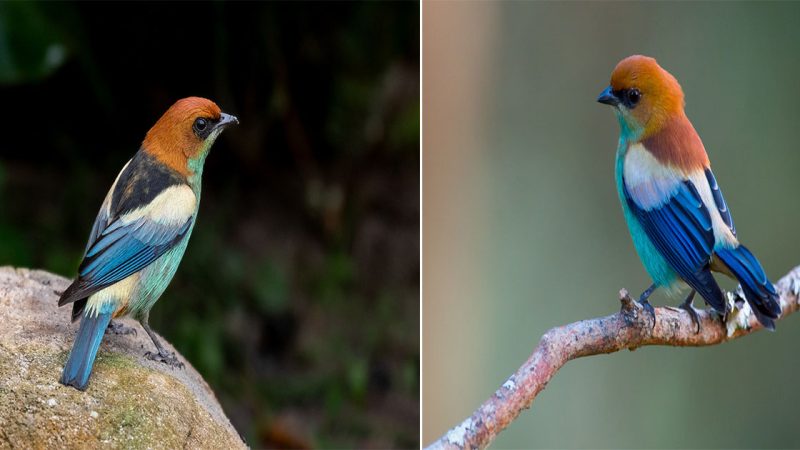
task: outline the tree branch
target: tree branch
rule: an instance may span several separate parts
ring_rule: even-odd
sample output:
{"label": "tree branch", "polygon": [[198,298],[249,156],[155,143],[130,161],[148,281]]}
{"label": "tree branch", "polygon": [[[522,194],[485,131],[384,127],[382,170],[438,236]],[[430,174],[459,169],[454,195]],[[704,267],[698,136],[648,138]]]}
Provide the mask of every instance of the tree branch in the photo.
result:
{"label": "tree branch", "polygon": [[[430,445],[427,449],[459,449],[487,447],[499,433],[513,422],[523,409],[527,409],[559,369],[570,360],[586,356],[611,353],[626,349],[634,350],[642,346],[657,345],[682,347],[691,346],[706,346],[720,344],[762,329],[743,297],[740,289],[727,295],[729,314],[723,319],[711,309],[698,311],[701,327],[699,333],[686,310],[670,307],[656,307],[655,327],[649,313],[623,289],[620,293],[621,309],[619,313],[604,317],[580,321],[551,329],[542,338],[531,356],[505,383],[468,418]],[[782,319],[798,310],[800,298],[800,265],[791,271],[775,284],[780,296]]]}

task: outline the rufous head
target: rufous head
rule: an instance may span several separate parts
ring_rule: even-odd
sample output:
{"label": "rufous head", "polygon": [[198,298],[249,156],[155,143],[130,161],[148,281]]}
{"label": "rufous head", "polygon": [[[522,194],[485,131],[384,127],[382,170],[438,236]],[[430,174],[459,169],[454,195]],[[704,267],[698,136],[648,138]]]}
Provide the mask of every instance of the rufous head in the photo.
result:
{"label": "rufous head", "polygon": [[160,161],[182,174],[186,175],[201,168],[208,151],[218,136],[229,124],[239,124],[237,117],[222,112],[213,101],[198,97],[189,97],[179,100],[168,109],[148,132],[142,145],[144,150],[153,155]]}
{"label": "rufous head", "polygon": [[670,118],[684,115],[684,95],[681,87],[676,79],[659,65],[654,58],[640,55],[633,55],[620,61],[612,73],[610,85],[598,97],[598,101],[615,107],[616,112],[633,133],[646,136],[658,131]]}

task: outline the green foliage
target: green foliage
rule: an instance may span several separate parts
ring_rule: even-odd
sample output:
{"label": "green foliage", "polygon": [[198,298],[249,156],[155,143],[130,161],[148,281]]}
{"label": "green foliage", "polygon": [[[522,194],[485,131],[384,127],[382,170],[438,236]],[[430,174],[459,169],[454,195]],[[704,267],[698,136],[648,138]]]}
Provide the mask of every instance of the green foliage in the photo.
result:
{"label": "green foliage", "polygon": [[260,311],[266,314],[273,314],[285,311],[289,303],[289,291],[285,274],[269,260],[264,260],[259,266],[255,274],[253,281],[253,293]]}
{"label": "green foliage", "polygon": [[314,296],[316,300],[329,305],[334,305],[347,300],[348,286],[353,280],[353,263],[349,256],[340,250],[335,250],[326,256],[325,261],[314,283]]}
{"label": "green foliage", "polygon": [[362,358],[355,358],[348,364],[347,371],[347,380],[350,396],[358,401],[363,401],[367,393],[368,371],[367,361]]}
{"label": "green foliage", "polygon": [[29,266],[32,262],[32,250],[23,233],[15,227],[7,223],[0,222],[0,240],[3,244],[0,248],[0,261],[12,261],[21,266]]}
{"label": "green foliage", "polygon": [[21,1],[0,2],[0,83],[12,84],[38,80],[48,76],[65,62],[68,56],[67,48],[58,35],[54,23],[45,16],[40,3]]}

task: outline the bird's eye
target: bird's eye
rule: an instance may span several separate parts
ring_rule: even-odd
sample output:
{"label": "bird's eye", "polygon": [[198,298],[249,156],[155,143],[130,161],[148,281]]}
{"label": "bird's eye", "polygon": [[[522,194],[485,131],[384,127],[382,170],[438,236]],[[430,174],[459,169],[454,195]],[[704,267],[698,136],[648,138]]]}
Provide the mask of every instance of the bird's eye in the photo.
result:
{"label": "bird's eye", "polygon": [[199,133],[203,132],[207,128],[208,122],[205,118],[199,118],[195,120],[193,127],[195,131]]}
{"label": "bird's eye", "polygon": [[628,106],[631,107],[635,106],[640,100],[641,98],[641,94],[639,90],[634,88],[628,90],[626,94]]}

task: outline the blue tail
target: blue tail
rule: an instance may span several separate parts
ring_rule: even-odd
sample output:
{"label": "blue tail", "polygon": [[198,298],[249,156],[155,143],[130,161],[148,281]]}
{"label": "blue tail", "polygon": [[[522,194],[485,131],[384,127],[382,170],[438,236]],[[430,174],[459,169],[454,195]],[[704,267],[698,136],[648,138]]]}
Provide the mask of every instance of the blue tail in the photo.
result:
{"label": "blue tail", "polygon": [[94,316],[84,315],[67,362],[64,368],[60,382],[65,385],[70,385],[82,391],[86,389],[98,349],[110,321],[112,313],[108,312]]}
{"label": "blue tail", "polygon": [[758,260],[745,246],[741,245],[734,249],[715,249],[715,254],[723,261],[740,283],[746,299],[750,305],[757,318],[762,325],[771,330],[775,330],[774,319],[778,318],[781,313],[781,309],[778,299],[779,297],[774,287],[765,274]]}

